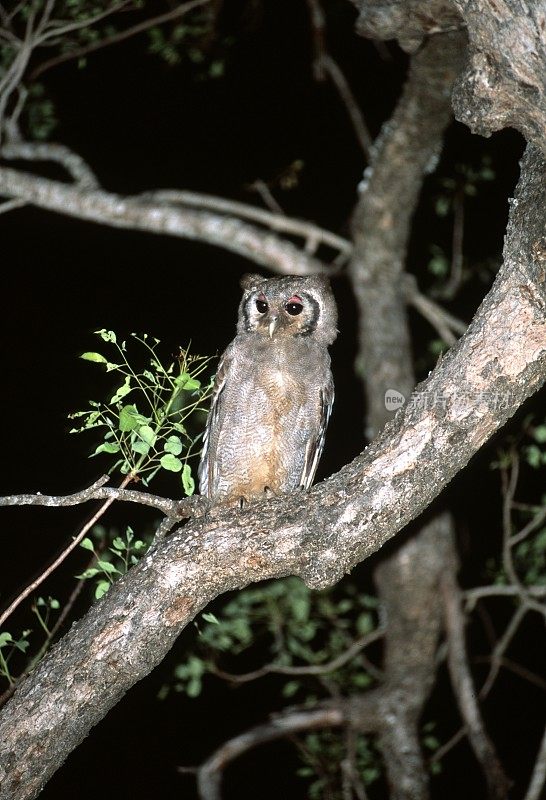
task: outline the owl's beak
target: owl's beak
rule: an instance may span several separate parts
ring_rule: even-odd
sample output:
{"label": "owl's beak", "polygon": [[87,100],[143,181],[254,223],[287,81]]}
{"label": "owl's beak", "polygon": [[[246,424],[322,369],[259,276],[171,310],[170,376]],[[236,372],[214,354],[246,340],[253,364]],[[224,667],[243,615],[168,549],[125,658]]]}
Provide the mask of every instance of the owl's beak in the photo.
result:
{"label": "owl's beak", "polygon": [[270,338],[272,338],[272,337],[277,326],[278,320],[278,316],[273,316],[271,319],[268,329]]}

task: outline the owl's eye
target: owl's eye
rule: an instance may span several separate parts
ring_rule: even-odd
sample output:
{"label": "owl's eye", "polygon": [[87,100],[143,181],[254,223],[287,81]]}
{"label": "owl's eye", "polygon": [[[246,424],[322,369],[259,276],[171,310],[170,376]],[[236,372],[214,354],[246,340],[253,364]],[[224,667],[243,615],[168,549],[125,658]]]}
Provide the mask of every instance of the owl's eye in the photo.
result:
{"label": "owl's eye", "polygon": [[285,306],[286,312],[292,316],[299,315],[303,310],[303,305],[299,296],[295,295],[288,300]]}
{"label": "owl's eye", "polygon": [[256,301],[256,307],[258,311],[260,314],[264,314],[267,312],[268,308],[268,304],[265,299],[265,295],[261,294]]}

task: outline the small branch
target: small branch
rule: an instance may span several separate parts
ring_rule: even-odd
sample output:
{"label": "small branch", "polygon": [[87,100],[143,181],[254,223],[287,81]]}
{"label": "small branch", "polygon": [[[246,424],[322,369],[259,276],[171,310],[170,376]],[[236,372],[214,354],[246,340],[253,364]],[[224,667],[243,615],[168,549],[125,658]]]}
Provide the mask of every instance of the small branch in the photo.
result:
{"label": "small branch", "polygon": [[271,212],[280,215],[284,215],[284,211],[274,197],[266,182],[261,179],[256,179],[249,187],[259,194],[265,205]]}
{"label": "small branch", "polygon": [[527,792],[525,796],[524,800],[541,800],[543,787],[546,781],[546,727],[544,733],[541,743],[533,771]]}
{"label": "small branch", "polygon": [[[98,510],[84,526],[70,544],[39,576],[20,593],[0,617],[0,628],[5,621],[20,604],[25,599],[52,573],[79,544],[87,533],[103,515],[116,498],[112,496],[102,504]],[[132,475],[127,475],[124,479],[121,485],[121,490],[132,480]],[[96,483],[99,484],[104,481],[104,476]]]}
{"label": "small branch", "polygon": [[319,0],[307,0],[312,36],[314,54],[313,59],[313,71],[316,81],[324,81],[325,77],[329,77],[346,109],[350,119],[358,142],[367,161],[370,162],[370,153],[373,141],[358,103],[340,67],[327,50],[325,33],[326,25],[324,12]]}
{"label": "small branch", "polygon": [[501,664],[502,657],[509,646],[518,629],[520,624],[528,609],[523,602],[518,607],[512,617],[501,638],[495,646],[491,655],[491,667],[488,675],[480,691],[480,699],[484,699],[490,691],[498,674]]}
{"label": "small branch", "polygon": [[[85,585],[85,579],[79,579],[76,584],[61,612],[58,618],[38,652],[24,671],[15,681],[0,697],[0,709],[14,693],[18,686],[30,673],[41,659],[65,621],[82,591]],[[96,560],[95,554],[87,564],[86,569],[92,567]]]}
{"label": "small branch", "polygon": [[325,28],[326,26],[324,12],[319,0],[307,0],[309,15],[311,26],[312,40],[314,53],[313,58],[313,70],[314,76],[317,81],[323,81],[325,78],[323,60],[326,51],[325,46]]}
{"label": "small branch", "polygon": [[[134,199],[138,200],[164,202],[219,212],[260,223],[274,231],[284,233],[291,234],[326,245],[346,255],[350,255],[352,251],[352,245],[350,241],[310,222],[287,217],[281,210],[276,212],[269,211],[244,203],[210,195],[181,190],[157,190],[143,193]],[[264,183],[256,181],[252,186],[257,189],[257,183]]]}
{"label": "small branch", "polygon": [[312,710],[293,711],[268,722],[250,729],[221,745],[199,768],[197,772],[198,791],[201,800],[221,800],[220,790],[222,773],[229,763],[254,747],[298,732],[340,726],[345,722],[345,713],[341,708],[333,705],[329,705],[324,707]]}
{"label": "small branch", "polygon": [[6,143],[0,150],[0,157],[9,160],[53,161],[64,167],[81,189],[92,190],[99,188],[99,182],[89,166],[80,156],[62,144],[49,143],[17,142]]}
{"label": "small branch", "polygon": [[[504,656],[498,658],[499,666],[511,672],[520,678],[532,684],[546,693],[546,680],[522,665]],[[491,663],[492,659],[490,654],[485,656],[474,656],[472,660],[475,663]],[[480,699],[482,699],[482,692],[480,692]]]}
{"label": "small branch", "polygon": [[91,486],[79,492],[65,496],[51,496],[38,494],[25,494],[0,497],[0,506],[15,506],[26,505],[56,507],[71,506],[87,502],[91,500],[101,500],[133,502],[155,508],[170,517],[182,518],[187,510],[188,516],[192,516],[203,498],[191,497],[180,500],[173,500],[156,496],[149,493],[132,490],[127,490],[122,487],[130,481],[124,480],[120,488],[103,486],[109,480],[109,476],[103,476]]}
{"label": "small branch", "polygon": [[336,61],[329,54],[325,54],[322,60],[323,67],[334,85],[348,113],[358,142],[367,161],[370,162],[370,154],[373,142],[358,103],[342,71]]}
{"label": "small branch", "polygon": [[461,184],[458,188],[454,198],[454,209],[452,243],[452,248],[451,269],[449,278],[445,285],[439,290],[438,295],[445,299],[451,299],[455,297],[461,286],[463,277],[463,246],[464,224],[464,188]]}
{"label": "small branch", "polygon": [[[509,542],[510,548],[515,546],[525,539],[539,527],[541,526],[546,519],[546,504],[536,516],[526,524],[521,531],[509,537]],[[513,503],[511,507],[515,507]],[[527,591],[529,591],[528,587]]]}
{"label": "small branch", "polygon": [[[170,11],[139,23],[127,29],[102,40],[81,47],[69,52],[63,53],[40,64],[29,76],[29,81],[34,81],[46,71],[56,66],[71,60],[82,58],[102,48],[118,43],[141,33],[152,27],[157,26],[181,17],[194,8],[208,4],[211,0],[192,0],[192,2],[176,7]],[[120,10],[121,6],[116,8],[111,12]],[[89,25],[86,20],[85,26]]]}
{"label": "small branch", "polygon": [[10,200],[0,204],[0,214],[7,213],[13,210],[23,207],[27,205],[26,201],[20,200]]}
{"label": "small branch", "polygon": [[485,730],[476,699],[476,695],[468,665],[464,635],[464,616],[461,609],[460,594],[452,575],[445,575],[441,581],[441,587],[444,605],[446,629],[449,647],[448,652],[448,661],[452,684],[461,714],[466,726],[471,745],[483,769],[486,778],[490,798],[506,799],[510,784],[497,757],[494,747]]}
{"label": "small branch", "polygon": [[[467,590],[463,592],[463,596],[467,604],[467,610],[472,611],[478,600],[488,597],[511,597],[518,596],[520,592],[518,587],[513,585],[490,585]],[[527,591],[531,596],[539,598],[546,596],[546,586],[528,586]]]}
{"label": "small branch", "polygon": [[403,284],[406,301],[422,314],[422,315],[436,330],[441,338],[451,347],[457,339],[452,332],[462,336],[468,327],[467,324],[452,315],[432,300],[421,293],[418,288],[415,276],[409,274],[405,274]]}
{"label": "small branch", "polygon": [[345,741],[346,755],[341,764],[342,790],[343,800],[353,800],[353,796],[360,800],[367,800],[367,796],[364,784],[358,771],[357,764],[357,756],[356,745],[357,739],[355,731],[349,727],[345,731]]}
{"label": "small branch", "polygon": [[503,567],[512,584],[517,587],[521,600],[525,605],[546,617],[546,606],[533,600],[526,587],[518,576],[513,560],[512,552],[513,540],[518,537],[512,535],[512,511],[514,499],[519,477],[519,454],[512,448],[511,455],[511,467],[509,476],[504,468],[501,472],[503,499],[503,542],[502,555]]}
{"label": "small branch", "polygon": [[244,674],[232,674],[214,667],[214,674],[233,683],[247,683],[270,674],[278,674],[294,676],[323,675],[336,671],[358,655],[360,651],[383,636],[385,631],[382,627],[355,640],[350,647],[334,659],[321,665],[295,666],[288,666],[269,664],[259,669]]}

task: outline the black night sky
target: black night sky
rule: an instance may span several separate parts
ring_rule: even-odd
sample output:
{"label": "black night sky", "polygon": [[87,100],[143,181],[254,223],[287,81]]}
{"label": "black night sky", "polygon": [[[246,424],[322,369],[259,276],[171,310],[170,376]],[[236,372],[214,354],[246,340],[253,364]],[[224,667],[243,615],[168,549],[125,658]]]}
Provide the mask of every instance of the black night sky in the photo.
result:
{"label": "black night sky", "polygon": [[[81,71],[72,62],[52,70],[43,78],[60,120],[53,136],[86,158],[106,190],[120,194],[175,187],[260,203],[248,186],[258,179],[271,182],[295,160],[303,162],[298,185],[291,190],[272,189],[287,214],[308,219],[348,236],[350,217],[365,164],[342,103],[332,86],[314,81],[306,4],[292,0],[268,3],[227,2],[221,26],[233,43],[217,46],[226,66],[224,77],[204,80],[187,60],[173,67],[146,53],[145,36],[95,53]],[[2,389],[3,467],[0,474],[0,494],[40,491],[49,494],[67,494],[90,484],[104,469],[106,464],[86,457],[94,445],[92,438],[69,435],[67,414],[104,392],[109,382],[96,367],[78,360],[79,353],[96,348],[92,332],[98,328],[149,333],[161,339],[166,354],[191,341],[196,353],[220,353],[234,334],[241,275],[256,268],[248,261],[202,243],[98,226],[30,207],[0,216]],[[233,690],[210,678],[199,702],[176,695],[161,703],[155,696],[196,631],[188,628],[167,661],[129,693],[67,761],[41,795],[46,800],[64,797],[196,797],[193,777],[177,775],[176,766],[200,763],[223,740],[263,720],[283,703],[276,681]],[[453,217],[438,218],[434,208],[445,178],[454,178],[461,163],[478,168],[487,155],[496,177],[465,200],[464,254],[468,264],[481,266],[449,308],[461,318],[470,319],[491,282],[500,257],[509,199],[516,183],[523,140],[512,130],[482,140],[457,123],[450,128],[437,172],[427,178],[410,245],[409,265],[424,289],[434,280],[426,268],[433,244],[450,252]],[[393,109],[404,80],[407,58],[393,42],[379,47],[353,33],[354,12],[350,3],[333,0],[326,4],[329,22],[328,45],[347,77],[374,137]],[[55,510],[2,509],[2,607],[60,551],[90,512],[75,508]],[[439,502],[453,507],[458,520],[463,582],[482,581],[484,560],[497,551],[500,538],[499,476],[487,468],[499,437],[453,482]],[[332,351],[337,400],[318,477],[337,471],[363,448],[363,399],[354,372],[356,310],[343,273],[332,282],[340,310],[340,334]],[[509,775],[517,779],[528,774],[534,754],[526,747],[526,735],[538,742],[543,719],[544,691],[504,674],[484,710]],[[225,798],[305,797],[305,783],[294,775],[299,763],[292,745],[282,742],[255,750],[227,772]],[[479,786],[479,772],[467,744],[461,744],[434,782],[437,797],[460,798],[468,780]],[[537,620],[529,619],[515,653],[536,672],[545,671],[544,654],[528,643],[544,635]],[[447,738],[459,726],[444,671],[430,702],[429,717],[443,711]],[[424,353],[433,331],[411,313],[420,379],[435,365]],[[64,597],[86,558],[77,554],[44,591]],[[148,525],[153,516],[125,506],[112,511],[107,524]],[[480,626],[472,624],[469,634],[477,652],[487,651]],[[44,175],[64,179],[61,169],[42,164],[34,166]],[[363,586],[370,586],[371,565],[356,571]],[[178,490],[175,484],[158,483],[155,490],[166,495]],[[13,618],[12,626],[30,626],[24,611]],[[539,411],[544,393],[525,412]],[[380,786],[370,797],[381,798]]]}

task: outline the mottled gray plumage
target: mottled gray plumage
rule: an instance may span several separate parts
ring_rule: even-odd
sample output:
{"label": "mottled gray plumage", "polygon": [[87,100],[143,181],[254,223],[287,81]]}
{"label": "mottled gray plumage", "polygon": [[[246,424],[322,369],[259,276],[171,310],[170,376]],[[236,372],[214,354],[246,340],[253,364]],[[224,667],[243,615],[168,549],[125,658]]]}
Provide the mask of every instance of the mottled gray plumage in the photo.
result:
{"label": "mottled gray plumage", "polygon": [[335,340],[337,315],[335,303],[328,281],[321,276],[272,278],[266,279],[258,275],[248,275],[240,282],[244,292],[240,306],[236,337],[221,356],[205,433],[204,445],[199,471],[200,492],[214,502],[229,502],[262,496],[267,489],[277,493],[311,485],[323,447],[325,433],[334,397],[334,390],[327,347]]}

